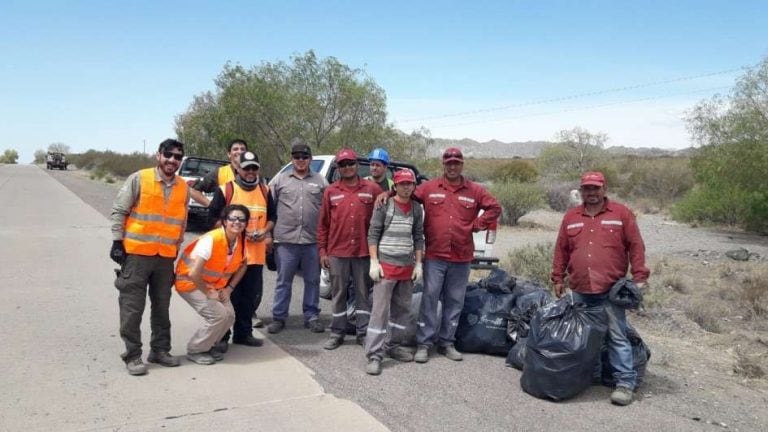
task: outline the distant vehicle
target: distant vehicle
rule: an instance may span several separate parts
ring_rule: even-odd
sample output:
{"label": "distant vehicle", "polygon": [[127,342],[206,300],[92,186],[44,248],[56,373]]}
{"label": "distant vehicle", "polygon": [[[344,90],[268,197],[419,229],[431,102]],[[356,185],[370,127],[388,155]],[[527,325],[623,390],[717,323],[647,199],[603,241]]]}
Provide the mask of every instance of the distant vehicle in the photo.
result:
{"label": "distant vehicle", "polygon": [[64,153],[58,152],[48,152],[46,156],[46,168],[50,170],[54,169],[67,170],[67,164],[66,157]]}
{"label": "distant vehicle", "polygon": [[[185,156],[180,165],[177,174],[183,178],[188,185],[192,186],[203,178],[207,174],[218,169],[218,168],[229,164],[229,160],[220,160],[191,156]],[[190,199],[188,207],[188,217],[190,222],[207,229],[213,224],[209,217],[207,208]],[[208,199],[212,199],[213,193],[203,193]]]}
{"label": "distant vehicle", "polygon": [[[496,232],[496,225],[494,224],[491,229],[479,232],[473,234],[475,249],[474,256],[475,258],[472,264],[472,268],[477,269],[490,269],[497,266],[499,258],[492,256],[492,247],[495,242]],[[338,179],[338,172],[336,167],[334,155],[315,155],[312,159],[310,167],[313,172],[317,172],[324,176],[330,184]],[[396,161],[391,161],[388,167],[391,179],[395,171],[405,168],[413,170],[416,175],[418,185],[429,178],[420,173],[417,167],[408,163]],[[366,158],[358,157],[358,174],[362,177],[367,177],[369,173],[370,161]],[[292,164],[288,163],[279,170],[278,174],[292,170]]]}

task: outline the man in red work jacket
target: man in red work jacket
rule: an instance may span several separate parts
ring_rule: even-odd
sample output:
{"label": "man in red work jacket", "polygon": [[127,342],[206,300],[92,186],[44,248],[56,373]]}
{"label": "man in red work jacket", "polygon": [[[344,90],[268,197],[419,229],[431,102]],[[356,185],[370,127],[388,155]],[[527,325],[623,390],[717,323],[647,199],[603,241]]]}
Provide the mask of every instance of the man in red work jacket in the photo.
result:
{"label": "man in red work jacket", "polygon": [[328,351],[338,348],[343,342],[347,320],[347,284],[351,276],[355,287],[355,296],[357,341],[360,345],[364,341],[370,314],[371,304],[369,294],[372,283],[369,276],[369,256],[367,236],[375,199],[383,190],[375,183],[358,176],[357,154],[352,149],[342,149],[336,155],[335,161],[340,175],[339,180],[330,185],[324,192],[317,231],[317,237],[321,267],[329,269],[332,291],[332,311],[331,336],[324,346]]}
{"label": "man in red work jacket", "polygon": [[[424,286],[418,324],[416,362],[427,363],[430,349],[436,342],[438,352],[455,361],[461,360],[463,355],[454,348],[455,334],[463,304],[470,271],[470,264],[474,256],[474,243],[472,233],[486,229],[497,219],[502,210],[496,199],[481,186],[463,177],[463,154],[459,148],[447,148],[442,157],[444,172],[441,177],[420,184],[414,195],[424,206],[424,229],[426,242],[424,272]],[[437,321],[438,301],[442,298],[442,322]]]}
{"label": "man in red work jacket", "polygon": [[564,294],[564,279],[567,273],[574,301],[592,305],[604,305],[608,316],[608,331],[607,340],[610,361],[615,371],[616,386],[610,401],[619,405],[631,404],[636,380],[636,373],[633,369],[632,347],[626,335],[627,320],[624,309],[615,305],[608,300],[609,291],[615,282],[626,275],[630,265],[634,281],[640,289],[644,288],[650,272],[645,263],[645,247],[634,216],[628,208],[605,197],[606,185],[604,175],[599,172],[585,172],[581,178],[580,194],[583,204],[566,212],[559,231],[555,247],[551,277],[557,298]]}

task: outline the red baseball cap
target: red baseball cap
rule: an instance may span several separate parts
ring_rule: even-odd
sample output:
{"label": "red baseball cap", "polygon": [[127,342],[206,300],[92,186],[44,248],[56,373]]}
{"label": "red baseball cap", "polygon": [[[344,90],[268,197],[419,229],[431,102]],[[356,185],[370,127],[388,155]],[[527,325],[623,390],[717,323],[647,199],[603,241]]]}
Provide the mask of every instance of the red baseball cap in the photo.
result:
{"label": "red baseball cap", "polygon": [[407,169],[402,169],[395,172],[393,179],[394,184],[402,183],[405,182],[416,183],[415,175],[412,170],[405,168]]}
{"label": "red baseball cap", "polygon": [[338,163],[347,160],[357,161],[357,156],[354,150],[347,148],[343,148],[336,153],[335,159],[336,163]]}
{"label": "red baseball cap", "polygon": [[464,162],[462,151],[458,148],[454,147],[450,147],[444,151],[442,158],[444,164],[453,161]]}
{"label": "red baseball cap", "polygon": [[605,185],[605,179],[604,175],[600,172],[587,172],[582,175],[581,180],[581,186],[588,185],[600,186],[601,187]]}

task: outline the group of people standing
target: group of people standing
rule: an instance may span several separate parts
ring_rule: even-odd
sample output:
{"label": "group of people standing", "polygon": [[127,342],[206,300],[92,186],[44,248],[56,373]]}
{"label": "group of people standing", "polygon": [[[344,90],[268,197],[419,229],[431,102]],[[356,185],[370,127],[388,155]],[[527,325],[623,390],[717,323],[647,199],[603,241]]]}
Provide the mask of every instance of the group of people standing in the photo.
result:
{"label": "group of people standing", "polygon": [[[326,331],[319,318],[319,290],[320,268],[328,269],[332,292],[330,336],[322,347],[330,351],[342,345],[347,331],[349,302],[354,303],[356,343],[364,346],[368,375],[380,375],[385,355],[400,361],[428,362],[432,349],[454,361],[463,360],[454,343],[474,252],[473,232],[489,229],[502,212],[499,203],[487,190],[463,176],[464,157],[460,148],[447,148],[442,155],[443,175],[419,184],[412,170],[398,169],[388,178],[389,155],[381,148],[369,154],[371,178],[358,176],[358,157],[353,149],[342,149],[334,156],[339,178],[330,185],[323,176],[311,170],[311,147],[298,140],[291,147],[291,168],[277,175],[268,187],[261,179],[259,159],[243,140],[231,141],[228,154],[230,162],[191,188],[175,174],[184,155],[183,143],[168,138],[159,145],[156,167],[144,169],[130,175],[116,197],[111,214],[113,242],[109,257],[121,265],[115,284],[119,291],[120,333],[127,350],[121,355],[131,376],[148,372],[142,358],[140,323],[148,292],[151,302],[151,350],[146,361],[170,367],[179,366],[179,359],[171,355],[169,308],[172,287],[205,320],[187,344],[187,359],[199,364],[212,364],[222,359],[230,343],[259,347],[264,342],[252,335],[253,319],[263,294],[263,269],[267,253],[275,249],[277,278],[268,333],[280,333],[286,325],[294,275],[301,270],[304,282],[303,325],[315,334]],[[571,287],[586,302],[603,302],[611,278],[626,272],[630,260],[636,281],[642,285],[649,274],[644,265],[644,247],[632,215],[626,208],[605,198],[605,181],[600,173],[590,173],[580,190],[585,204],[568,213],[558,236],[552,276],[557,295],[562,295],[565,274],[571,275]],[[218,225],[180,251],[186,224],[187,204],[190,197],[207,206]],[[417,328],[415,353],[401,346],[409,320],[414,281],[424,279]],[[627,363],[626,322],[623,314],[611,314],[610,336],[619,339],[611,362]],[[621,389],[633,390],[630,348],[629,367],[622,367]],[[210,202],[200,191],[214,192]]]}

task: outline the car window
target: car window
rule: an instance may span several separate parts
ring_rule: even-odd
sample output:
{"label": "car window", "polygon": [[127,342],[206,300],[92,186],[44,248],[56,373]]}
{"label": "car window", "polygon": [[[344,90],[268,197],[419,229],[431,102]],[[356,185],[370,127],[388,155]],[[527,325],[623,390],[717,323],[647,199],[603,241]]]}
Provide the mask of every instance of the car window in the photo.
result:
{"label": "car window", "polygon": [[[323,166],[325,162],[324,160],[320,159],[313,159],[310,166],[310,170],[317,173],[322,171]],[[293,171],[293,165],[289,163],[289,164],[284,167],[279,173],[285,172],[289,172],[289,173]]]}
{"label": "car window", "polygon": [[196,159],[186,159],[180,170],[180,175],[187,177],[202,177],[211,172],[228,163],[229,162]]}

